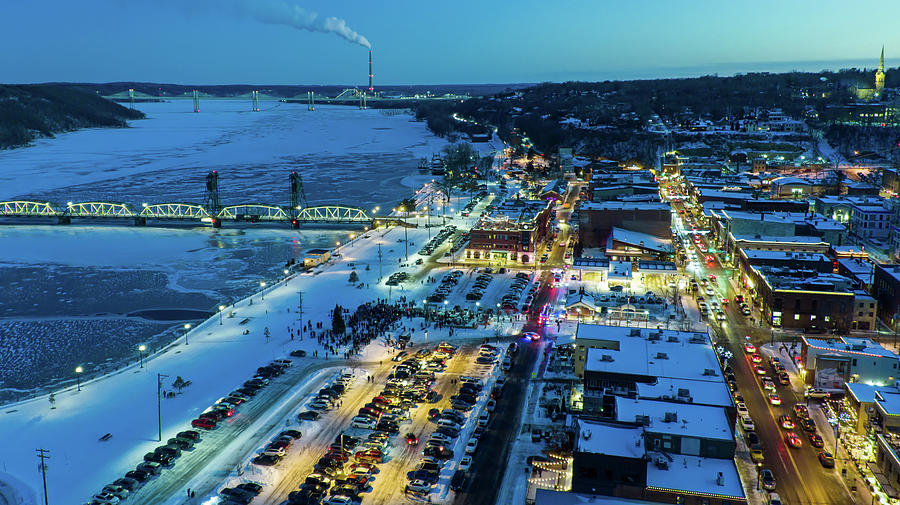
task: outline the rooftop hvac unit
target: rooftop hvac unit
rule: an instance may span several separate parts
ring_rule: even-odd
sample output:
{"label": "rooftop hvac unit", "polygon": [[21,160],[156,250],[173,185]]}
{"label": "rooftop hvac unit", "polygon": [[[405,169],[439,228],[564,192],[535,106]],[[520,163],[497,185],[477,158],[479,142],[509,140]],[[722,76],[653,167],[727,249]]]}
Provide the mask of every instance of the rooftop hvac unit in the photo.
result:
{"label": "rooftop hvac unit", "polygon": [[680,342],[679,338],[676,336],[670,336],[667,338],[667,342],[673,343],[677,343]]}
{"label": "rooftop hvac unit", "polygon": [[678,419],[677,412],[666,412],[664,418],[664,422],[670,423],[673,422],[677,422]]}
{"label": "rooftop hvac unit", "polygon": [[640,329],[634,328],[635,329],[631,329],[630,336],[633,337],[640,337],[641,335]]}
{"label": "rooftop hvac unit", "polygon": [[603,354],[601,357],[601,361],[606,362],[613,362],[614,360],[612,355],[608,354]]}
{"label": "rooftop hvac unit", "polygon": [[659,359],[668,359],[668,357],[667,353],[659,352],[656,354],[656,358]]}
{"label": "rooftop hvac unit", "polygon": [[703,375],[706,376],[716,376],[718,375],[717,372],[713,369],[705,369]]}

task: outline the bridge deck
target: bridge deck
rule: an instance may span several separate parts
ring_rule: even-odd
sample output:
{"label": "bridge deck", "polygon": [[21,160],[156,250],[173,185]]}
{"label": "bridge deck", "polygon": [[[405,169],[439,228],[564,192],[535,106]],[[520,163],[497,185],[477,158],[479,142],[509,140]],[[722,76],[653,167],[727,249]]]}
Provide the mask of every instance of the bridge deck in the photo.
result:
{"label": "bridge deck", "polygon": [[75,203],[69,202],[64,206],[55,205],[49,202],[24,200],[0,201],[0,217],[28,218],[33,217],[53,217],[67,220],[71,218],[81,218],[153,220],[198,220],[206,222],[219,221],[244,221],[257,222],[262,221],[310,223],[367,223],[373,220],[364,209],[355,206],[343,205],[323,205],[294,209],[269,204],[255,203],[226,206],[214,215],[202,205],[187,203],[172,203],[144,204],[139,208],[126,203],[96,201]]}

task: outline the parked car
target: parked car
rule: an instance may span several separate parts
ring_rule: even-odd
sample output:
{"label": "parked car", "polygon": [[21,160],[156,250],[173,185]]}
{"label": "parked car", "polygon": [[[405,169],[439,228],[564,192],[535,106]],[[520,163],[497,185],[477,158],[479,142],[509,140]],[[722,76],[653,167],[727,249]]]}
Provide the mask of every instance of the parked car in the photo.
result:
{"label": "parked car", "polygon": [[760,478],[761,482],[764,489],[768,491],[774,491],[776,488],[776,483],[774,475],[769,469],[765,468],[761,470]]}
{"label": "parked car", "polygon": [[211,419],[205,418],[198,418],[191,422],[192,427],[199,428],[208,429],[214,429],[217,425],[216,421]]}

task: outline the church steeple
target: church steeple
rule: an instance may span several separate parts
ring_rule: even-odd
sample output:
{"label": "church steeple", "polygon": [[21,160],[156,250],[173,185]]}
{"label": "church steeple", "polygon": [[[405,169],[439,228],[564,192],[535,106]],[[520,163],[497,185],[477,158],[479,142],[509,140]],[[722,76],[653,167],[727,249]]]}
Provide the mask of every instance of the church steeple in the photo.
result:
{"label": "church steeple", "polygon": [[875,92],[880,94],[883,89],[885,83],[884,64],[884,45],[882,48],[880,60],[875,75]]}

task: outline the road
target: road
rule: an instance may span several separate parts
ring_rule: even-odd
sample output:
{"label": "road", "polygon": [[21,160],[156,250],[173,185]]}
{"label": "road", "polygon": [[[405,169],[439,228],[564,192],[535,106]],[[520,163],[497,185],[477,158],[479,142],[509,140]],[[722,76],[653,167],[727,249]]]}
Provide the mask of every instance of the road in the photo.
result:
{"label": "road", "polygon": [[[810,445],[805,433],[798,427],[794,430],[802,438],[803,446],[798,449],[790,448],[784,440],[785,431],[776,423],[778,416],[791,413],[794,404],[806,402],[797,396],[789,385],[775,385],[782,402],[780,406],[770,405],[759,380],[743,347],[747,336],[757,346],[770,342],[772,335],[771,330],[754,325],[740,312],[735,303],[729,303],[724,309],[726,320],[720,324],[710,317],[708,321],[718,341],[734,354],[734,358],[730,362],[736,376],[739,390],[742,394],[762,443],[765,460],[762,467],[772,470],[777,482],[777,492],[785,503],[811,505],[839,504],[844,505],[852,502],[852,498],[835,470],[824,469],[818,462],[816,449]],[[721,258],[718,253],[712,253],[713,261],[704,261],[710,240],[704,236],[695,248],[701,262],[697,267],[696,278],[709,278],[710,273],[716,275],[716,279],[710,283],[716,293],[715,298],[731,300],[738,294],[730,282],[731,270],[722,266]],[[672,206],[676,211],[687,210],[680,201],[673,201]],[[708,304],[713,298],[699,292],[694,295],[704,295]],[[758,313],[754,310],[752,317],[759,318]],[[820,432],[828,427],[818,426]]]}

